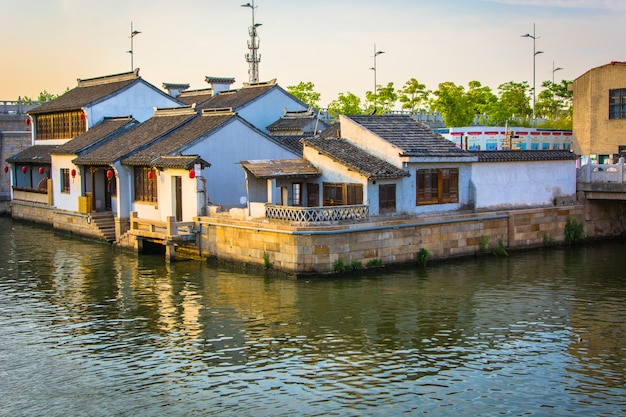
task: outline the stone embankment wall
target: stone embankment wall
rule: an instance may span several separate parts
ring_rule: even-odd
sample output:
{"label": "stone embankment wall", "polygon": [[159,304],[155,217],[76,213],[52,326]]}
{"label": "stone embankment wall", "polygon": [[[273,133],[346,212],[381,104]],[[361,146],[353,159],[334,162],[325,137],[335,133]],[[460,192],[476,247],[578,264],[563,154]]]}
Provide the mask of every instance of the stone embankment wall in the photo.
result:
{"label": "stone embankment wall", "polygon": [[1,114],[2,108],[0,106],[0,197],[0,201],[5,201],[10,199],[10,189],[11,185],[10,176],[10,172],[5,173],[4,167],[7,166],[6,160],[23,150],[32,145],[30,126],[25,123],[27,116],[23,114]]}
{"label": "stone embankment wall", "polygon": [[[570,217],[582,223],[588,217],[593,222],[592,210],[588,210],[582,203],[567,206],[493,212],[450,215],[435,217],[383,221],[342,226],[310,227],[283,226],[267,223],[236,221],[220,218],[204,217],[199,219],[200,233],[198,248],[203,257],[213,257],[238,263],[264,265],[272,264],[272,268],[296,274],[333,272],[337,262],[347,266],[353,263],[365,266],[370,262],[380,261],[384,264],[398,264],[416,262],[419,249],[424,248],[436,259],[473,255],[482,251],[491,251],[501,245],[508,250],[537,247],[551,243],[565,242],[565,221]],[[614,229],[608,232],[591,224],[586,226],[594,233],[588,237],[608,237],[618,232]]]}

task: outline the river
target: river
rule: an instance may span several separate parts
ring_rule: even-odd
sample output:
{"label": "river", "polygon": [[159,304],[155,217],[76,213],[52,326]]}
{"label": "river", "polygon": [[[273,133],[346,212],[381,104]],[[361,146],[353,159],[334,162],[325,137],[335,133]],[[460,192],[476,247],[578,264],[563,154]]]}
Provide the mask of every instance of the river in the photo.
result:
{"label": "river", "polygon": [[425,267],[383,268],[376,272],[298,280],[194,261],[166,264],[162,256],[141,256],[116,250],[112,246],[57,234],[52,230],[0,217],[0,416],[476,416],[524,415],[549,416],[620,416],[626,413],[626,273],[623,265],[626,243],[613,241],[573,247],[557,247],[512,253],[507,257],[489,256],[433,263]]}

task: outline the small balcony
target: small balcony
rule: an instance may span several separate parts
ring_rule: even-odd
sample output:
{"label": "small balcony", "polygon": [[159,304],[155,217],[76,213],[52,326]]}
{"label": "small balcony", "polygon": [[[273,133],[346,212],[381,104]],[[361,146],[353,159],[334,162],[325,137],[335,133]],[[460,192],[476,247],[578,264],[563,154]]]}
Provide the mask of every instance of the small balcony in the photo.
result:
{"label": "small balcony", "polygon": [[369,205],[363,205],[328,206],[320,207],[305,207],[274,205],[265,205],[265,217],[269,219],[286,221],[304,224],[313,224],[348,221],[360,221],[369,219]]}

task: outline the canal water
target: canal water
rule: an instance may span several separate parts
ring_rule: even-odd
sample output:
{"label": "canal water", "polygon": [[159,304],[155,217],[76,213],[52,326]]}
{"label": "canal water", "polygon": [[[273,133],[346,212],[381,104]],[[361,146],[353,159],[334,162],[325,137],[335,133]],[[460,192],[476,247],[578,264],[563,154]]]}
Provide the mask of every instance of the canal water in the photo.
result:
{"label": "canal water", "polygon": [[161,256],[142,256],[116,251],[107,245],[59,235],[50,230],[0,217],[0,416],[472,416],[529,415],[542,416],[620,416],[626,413],[626,303],[625,242],[608,242],[584,246],[516,252],[507,257],[490,256],[431,264],[426,268],[397,268],[347,276],[296,280],[191,261],[166,264]]}

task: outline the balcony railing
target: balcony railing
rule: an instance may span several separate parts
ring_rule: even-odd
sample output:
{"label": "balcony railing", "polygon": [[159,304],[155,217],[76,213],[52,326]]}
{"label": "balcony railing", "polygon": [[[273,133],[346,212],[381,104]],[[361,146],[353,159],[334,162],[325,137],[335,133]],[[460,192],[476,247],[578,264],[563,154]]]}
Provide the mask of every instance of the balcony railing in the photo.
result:
{"label": "balcony railing", "polygon": [[580,182],[591,183],[595,182],[612,183],[626,183],[626,165],[623,158],[620,158],[619,162],[615,164],[586,164],[577,170],[577,181]]}
{"label": "balcony railing", "polygon": [[326,207],[300,207],[276,205],[265,205],[265,214],[267,219],[284,220],[293,222],[304,223],[337,222],[342,221],[355,221],[364,220],[369,218],[369,205],[363,205],[330,206]]}

